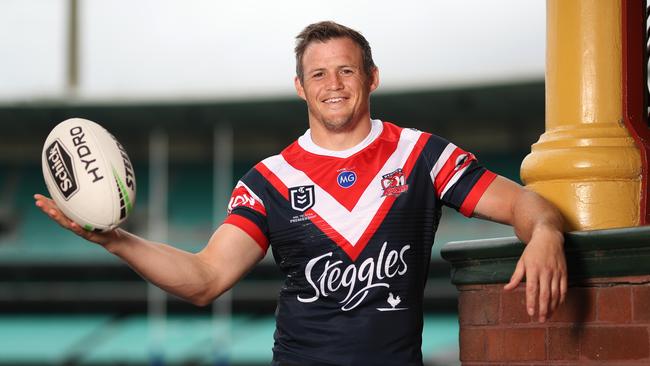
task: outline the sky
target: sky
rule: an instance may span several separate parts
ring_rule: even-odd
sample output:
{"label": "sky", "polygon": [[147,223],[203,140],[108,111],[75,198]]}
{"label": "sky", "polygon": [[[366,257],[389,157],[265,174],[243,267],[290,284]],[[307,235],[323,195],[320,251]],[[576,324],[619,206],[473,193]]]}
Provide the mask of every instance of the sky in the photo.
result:
{"label": "sky", "polygon": [[380,91],[445,88],[450,86],[500,83],[520,80],[543,79],[545,46],[545,0],[391,0],[332,0],[325,2],[301,0],[254,1],[250,0],[80,0],[80,83],[75,93],[71,93],[66,84],[66,54],[67,0],[1,0],[0,5],[0,50],[0,104],[40,101],[79,100],[104,101],[227,100],[253,98],[274,98],[294,95],[293,80],[295,69],[293,50],[296,35],[308,24],[322,20],[333,20],[359,30],[371,43],[375,62],[380,68]]}

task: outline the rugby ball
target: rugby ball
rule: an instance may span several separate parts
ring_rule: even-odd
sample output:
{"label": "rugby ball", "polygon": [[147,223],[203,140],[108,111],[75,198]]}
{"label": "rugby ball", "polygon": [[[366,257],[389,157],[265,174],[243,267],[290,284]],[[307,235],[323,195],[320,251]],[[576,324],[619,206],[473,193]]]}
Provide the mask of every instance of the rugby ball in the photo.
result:
{"label": "rugby ball", "polygon": [[42,154],[42,167],[45,183],[52,198],[63,213],[88,231],[107,231],[115,228],[126,219],[133,209],[136,193],[136,186],[134,170],[126,151],[113,135],[97,123],[81,118],[71,118],[56,125],[46,139]]}

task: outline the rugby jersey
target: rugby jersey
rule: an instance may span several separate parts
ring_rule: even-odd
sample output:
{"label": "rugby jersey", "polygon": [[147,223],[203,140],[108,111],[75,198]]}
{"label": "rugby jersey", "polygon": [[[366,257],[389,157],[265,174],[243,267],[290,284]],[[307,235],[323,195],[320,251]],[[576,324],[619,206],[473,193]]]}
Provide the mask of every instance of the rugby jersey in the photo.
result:
{"label": "rugby jersey", "polygon": [[275,260],[285,277],[278,299],[273,351],[275,364],[322,365],[421,365],[422,302],[434,237],[440,218],[442,204],[452,207],[469,217],[483,193],[496,175],[479,165],[474,155],[435,135],[372,119],[371,133],[359,145],[344,151],[329,151],[314,145],[308,131],[279,154],[263,160],[240,179],[232,193],[225,222],[237,226],[249,234],[265,252],[270,247]]}

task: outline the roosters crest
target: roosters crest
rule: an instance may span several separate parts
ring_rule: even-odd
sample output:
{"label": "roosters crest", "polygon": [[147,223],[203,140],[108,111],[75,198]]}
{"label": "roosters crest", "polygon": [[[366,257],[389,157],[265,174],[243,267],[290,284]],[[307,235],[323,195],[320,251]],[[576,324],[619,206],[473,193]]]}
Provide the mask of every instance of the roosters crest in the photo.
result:
{"label": "roosters crest", "polygon": [[382,177],[381,183],[383,191],[382,197],[385,196],[398,196],[407,191],[408,190],[408,186],[405,182],[404,174],[402,169],[398,168],[392,172],[384,175]]}

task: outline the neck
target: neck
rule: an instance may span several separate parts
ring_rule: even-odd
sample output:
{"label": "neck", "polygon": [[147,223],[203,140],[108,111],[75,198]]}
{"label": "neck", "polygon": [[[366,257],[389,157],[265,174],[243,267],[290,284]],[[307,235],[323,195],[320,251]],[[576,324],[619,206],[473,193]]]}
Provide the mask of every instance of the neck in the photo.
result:
{"label": "neck", "polygon": [[363,141],[369,134],[371,130],[371,121],[368,114],[362,118],[356,121],[348,127],[343,129],[334,131],[327,128],[320,121],[313,121],[310,117],[310,129],[312,142],[317,145],[325,149],[335,151],[342,151],[354,147]]}

